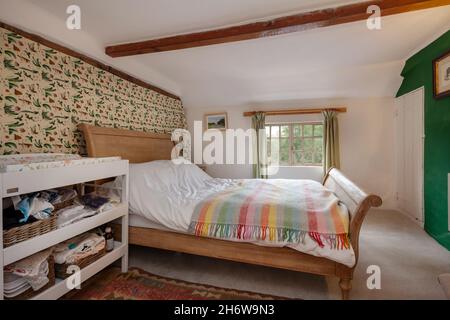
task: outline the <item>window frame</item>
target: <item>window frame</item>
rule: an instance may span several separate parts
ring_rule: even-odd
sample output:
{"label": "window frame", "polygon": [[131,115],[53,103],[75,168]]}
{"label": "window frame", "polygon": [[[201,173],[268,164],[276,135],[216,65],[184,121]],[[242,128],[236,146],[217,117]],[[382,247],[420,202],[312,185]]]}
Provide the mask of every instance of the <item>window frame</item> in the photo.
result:
{"label": "window frame", "polygon": [[[280,167],[323,167],[324,154],[323,153],[323,146],[322,149],[322,159],[321,163],[309,163],[295,164],[294,162],[295,152],[302,151],[294,148],[294,142],[294,125],[301,125],[301,135],[300,137],[302,141],[306,138],[312,140],[313,144],[312,155],[313,162],[314,161],[316,152],[316,148],[314,146],[314,140],[319,138],[323,139],[324,132],[322,130],[322,136],[315,136],[315,125],[319,125],[324,126],[324,121],[300,121],[298,122],[270,122],[265,124],[267,144],[266,148],[267,150],[267,155],[271,155],[272,139],[272,127],[279,127],[279,135],[277,139],[283,138],[281,135],[281,127],[285,126],[289,126],[289,157],[288,164],[279,164]],[[304,137],[304,125],[312,125],[312,137]],[[269,131],[270,135],[267,135],[267,131]],[[269,166],[273,166],[270,163]]]}

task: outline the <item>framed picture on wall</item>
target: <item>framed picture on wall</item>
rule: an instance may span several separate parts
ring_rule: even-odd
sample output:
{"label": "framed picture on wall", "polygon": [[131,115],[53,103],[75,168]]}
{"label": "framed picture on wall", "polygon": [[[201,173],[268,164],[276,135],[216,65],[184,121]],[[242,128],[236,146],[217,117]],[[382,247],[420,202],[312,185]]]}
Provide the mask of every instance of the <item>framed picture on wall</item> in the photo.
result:
{"label": "framed picture on wall", "polygon": [[434,72],[433,76],[434,82],[434,97],[438,99],[445,97],[450,96],[450,50],[444,54],[433,61],[433,68]]}
{"label": "framed picture on wall", "polygon": [[216,113],[212,114],[205,114],[205,126],[206,130],[214,129],[219,130],[226,130],[228,127],[228,122],[227,113]]}

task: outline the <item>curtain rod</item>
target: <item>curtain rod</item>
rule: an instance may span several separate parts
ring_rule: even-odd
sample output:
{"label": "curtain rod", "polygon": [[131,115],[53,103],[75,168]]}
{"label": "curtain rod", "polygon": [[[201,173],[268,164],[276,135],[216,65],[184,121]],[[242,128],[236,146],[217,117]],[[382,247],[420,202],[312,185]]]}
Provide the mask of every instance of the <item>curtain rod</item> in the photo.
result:
{"label": "curtain rod", "polygon": [[264,112],[267,116],[274,115],[285,115],[306,114],[316,114],[320,113],[325,110],[334,111],[341,113],[346,113],[348,108],[344,107],[331,107],[333,108],[328,108],[298,109],[277,110],[259,111],[250,111],[242,113],[245,117],[249,117],[253,116],[256,112]]}

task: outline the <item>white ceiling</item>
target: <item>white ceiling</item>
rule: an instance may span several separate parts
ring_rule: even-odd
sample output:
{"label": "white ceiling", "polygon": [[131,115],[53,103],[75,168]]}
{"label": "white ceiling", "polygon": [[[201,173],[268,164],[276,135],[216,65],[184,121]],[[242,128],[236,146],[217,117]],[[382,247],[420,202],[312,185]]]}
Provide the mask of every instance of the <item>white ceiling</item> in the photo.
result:
{"label": "white ceiling", "polygon": [[74,0],[0,0],[0,20],[44,35],[150,82],[182,96],[186,107],[229,106],[254,105],[262,102],[319,98],[375,97],[393,96],[401,82],[400,74],[404,61],[413,52],[450,27],[450,6],[387,17],[382,20],[382,31],[368,31],[365,22],[359,22],[268,38],[177,51],[114,59],[107,57],[104,53],[104,47],[109,44],[132,41],[208,29],[232,24],[358,1],[321,0],[138,0],[81,0],[75,1],[82,9],[82,31],[70,31],[65,28],[66,8]]}

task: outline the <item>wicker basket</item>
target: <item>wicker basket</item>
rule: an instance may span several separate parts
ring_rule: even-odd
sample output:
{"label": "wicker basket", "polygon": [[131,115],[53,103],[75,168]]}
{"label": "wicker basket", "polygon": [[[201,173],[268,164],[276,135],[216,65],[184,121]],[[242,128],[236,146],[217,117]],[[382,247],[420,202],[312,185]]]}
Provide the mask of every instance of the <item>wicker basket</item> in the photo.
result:
{"label": "wicker basket", "polygon": [[37,236],[47,233],[56,229],[57,227],[57,215],[55,214],[50,217],[50,218],[23,225],[19,227],[15,227],[11,229],[3,231],[3,237],[4,247],[8,247],[20,242],[24,241]]}
{"label": "wicker basket", "polygon": [[21,294],[15,297],[11,298],[7,298],[5,297],[6,300],[24,300],[29,299],[33,297],[55,285],[55,268],[54,259],[52,255],[50,255],[48,259],[49,267],[49,271],[48,275],[49,281],[45,286],[40,289],[36,291],[35,291],[31,288],[30,288]]}
{"label": "wicker basket", "polygon": [[49,232],[57,229],[57,216],[57,211],[72,205],[76,198],[74,198],[54,205],[54,209],[53,212],[56,212],[50,218],[42,220],[27,224],[7,230],[3,230],[3,237],[4,247],[8,247],[20,242],[24,241],[29,239]]}
{"label": "wicker basket", "polygon": [[52,205],[54,206],[54,212],[55,212],[62,209],[70,206],[74,204],[75,199],[77,199],[77,197],[70,199],[63,202]]}
{"label": "wicker basket", "polygon": [[69,263],[61,264],[56,264],[55,262],[55,271],[56,277],[61,279],[65,279],[72,275],[72,274],[67,273],[67,270],[69,266],[77,265],[80,269],[82,269],[86,267],[92,263],[96,261],[106,254],[106,245],[102,250],[79,261],[79,263],[75,264],[67,264]]}

